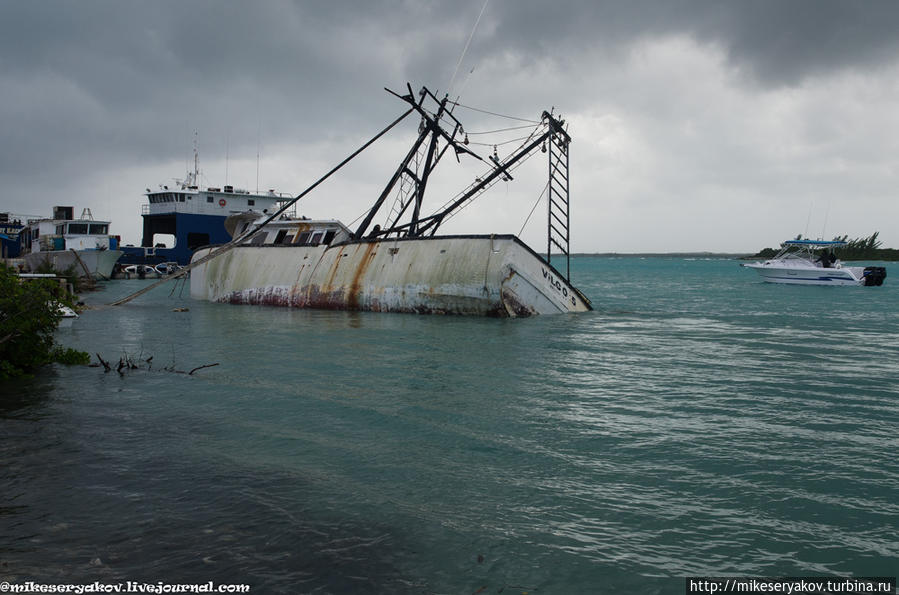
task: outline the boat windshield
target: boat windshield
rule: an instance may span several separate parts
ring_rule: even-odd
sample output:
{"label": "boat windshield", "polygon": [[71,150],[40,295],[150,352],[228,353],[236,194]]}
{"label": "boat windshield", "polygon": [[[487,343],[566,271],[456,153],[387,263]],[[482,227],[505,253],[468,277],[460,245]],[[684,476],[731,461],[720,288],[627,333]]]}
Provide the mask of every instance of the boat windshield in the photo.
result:
{"label": "boat windshield", "polygon": [[847,242],[839,241],[792,240],[781,243],[781,249],[774,258],[777,259],[797,259],[810,260],[814,261],[817,257],[816,252],[820,250],[832,253],[833,248],[845,246]]}

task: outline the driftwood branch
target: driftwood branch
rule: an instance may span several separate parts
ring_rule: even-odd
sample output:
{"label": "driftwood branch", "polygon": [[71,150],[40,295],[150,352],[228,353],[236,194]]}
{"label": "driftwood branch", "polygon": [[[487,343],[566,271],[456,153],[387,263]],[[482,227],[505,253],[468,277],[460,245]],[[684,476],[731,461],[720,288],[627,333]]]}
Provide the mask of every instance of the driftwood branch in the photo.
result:
{"label": "driftwood branch", "polygon": [[209,364],[200,366],[193,369],[187,374],[189,375],[193,375],[193,373],[201,369],[206,368],[217,366],[220,364],[218,363],[212,363],[214,364]]}
{"label": "driftwood branch", "polygon": [[105,373],[107,373],[112,370],[108,362],[106,362],[97,352],[97,357],[99,361],[103,366],[105,369]]}
{"label": "driftwood branch", "polygon": [[[121,357],[115,369],[123,378],[126,371],[142,369],[144,362],[148,371],[152,369],[152,365],[153,355],[143,360],[139,359],[135,360],[131,355],[126,354]],[[180,374],[192,375],[199,370],[220,365],[219,363],[207,364],[195,367],[188,372],[175,369],[174,362],[173,365],[161,368],[165,371]],[[109,362],[103,359],[99,353],[95,353],[100,364],[91,364],[91,367],[98,367],[102,365],[105,373],[110,372],[113,368]]]}

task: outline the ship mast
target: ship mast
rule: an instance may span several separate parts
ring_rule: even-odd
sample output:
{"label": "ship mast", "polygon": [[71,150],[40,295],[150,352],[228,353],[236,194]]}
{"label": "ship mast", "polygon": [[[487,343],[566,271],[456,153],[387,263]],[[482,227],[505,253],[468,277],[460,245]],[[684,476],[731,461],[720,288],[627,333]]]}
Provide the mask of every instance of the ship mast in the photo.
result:
{"label": "ship mast", "polygon": [[[448,98],[439,99],[424,86],[416,98],[409,84],[406,96],[385,89],[407,103],[420,115],[419,136],[368,213],[354,233],[355,238],[369,237],[374,238],[392,236],[410,238],[435,235],[440,225],[455,212],[498,180],[511,180],[513,169],[532,152],[549,144],[550,151],[547,250],[547,263],[554,247],[561,251],[567,262],[569,258],[569,223],[568,146],[571,139],[565,129],[564,121],[544,111],[541,118],[542,133],[531,137],[527,143],[501,161],[495,154],[488,158],[494,167],[457,198],[451,201],[441,210],[428,216],[422,216],[420,211],[426,187],[431,173],[448,149],[452,148],[458,161],[461,154],[470,155],[481,161],[485,161],[456,138],[465,134],[462,125],[448,108]],[[401,192],[405,185],[412,188],[393,209],[385,229],[375,226],[369,231],[370,224],[398,184]],[[401,224],[398,220],[412,207],[408,222]],[[437,107],[428,109],[423,105],[428,98]],[[452,128],[444,129],[441,119],[447,121]],[[570,270],[566,265],[566,278],[570,277]],[[443,146],[438,149],[438,141],[443,141]]]}
{"label": "ship mast", "polygon": [[194,171],[187,174],[187,187],[198,186],[199,173],[198,148],[198,134],[195,130],[194,141]]}

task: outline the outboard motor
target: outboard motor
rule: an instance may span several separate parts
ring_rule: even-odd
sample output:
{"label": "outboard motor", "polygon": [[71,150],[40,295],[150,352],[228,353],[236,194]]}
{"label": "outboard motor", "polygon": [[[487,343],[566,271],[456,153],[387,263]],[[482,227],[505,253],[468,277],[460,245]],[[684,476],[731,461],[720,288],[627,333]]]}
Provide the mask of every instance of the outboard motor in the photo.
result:
{"label": "outboard motor", "polygon": [[881,286],[886,276],[886,271],[885,267],[865,267],[863,274],[865,286]]}

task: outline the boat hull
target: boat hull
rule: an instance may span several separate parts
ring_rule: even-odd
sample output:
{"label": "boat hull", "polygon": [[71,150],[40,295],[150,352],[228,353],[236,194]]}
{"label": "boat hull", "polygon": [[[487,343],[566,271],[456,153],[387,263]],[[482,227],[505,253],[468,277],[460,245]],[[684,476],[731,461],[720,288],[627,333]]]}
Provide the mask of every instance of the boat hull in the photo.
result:
{"label": "boat hull", "polygon": [[786,266],[768,265],[763,263],[744,264],[745,267],[754,269],[764,281],[772,283],[806,285],[857,286],[865,284],[863,267],[851,267],[831,268]]}
{"label": "boat hull", "polygon": [[104,250],[88,249],[86,250],[64,250],[33,252],[25,255],[25,260],[30,270],[34,271],[45,264],[49,264],[54,270],[62,272],[72,268],[79,277],[90,277],[97,280],[105,280],[111,278],[114,265],[122,255],[122,250]]}
{"label": "boat hull", "polygon": [[[210,301],[324,309],[428,313],[515,317],[591,310],[589,302],[554,269],[515,236],[453,236],[389,240],[368,240],[325,246],[239,246],[191,270],[191,297]],[[197,250],[193,260],[199,260],[214,248]]]}

